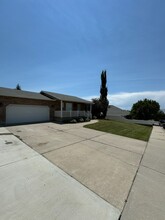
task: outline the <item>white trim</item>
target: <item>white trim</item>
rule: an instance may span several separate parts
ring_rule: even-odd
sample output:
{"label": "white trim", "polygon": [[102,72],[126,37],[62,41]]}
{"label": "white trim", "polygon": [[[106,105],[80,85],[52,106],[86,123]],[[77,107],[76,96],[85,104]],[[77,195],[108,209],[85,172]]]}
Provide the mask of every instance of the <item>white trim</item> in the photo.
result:
{"label": "white trim", "polygon": [[63,101],[61,99],[61,112],[60,117],[63,118]]}

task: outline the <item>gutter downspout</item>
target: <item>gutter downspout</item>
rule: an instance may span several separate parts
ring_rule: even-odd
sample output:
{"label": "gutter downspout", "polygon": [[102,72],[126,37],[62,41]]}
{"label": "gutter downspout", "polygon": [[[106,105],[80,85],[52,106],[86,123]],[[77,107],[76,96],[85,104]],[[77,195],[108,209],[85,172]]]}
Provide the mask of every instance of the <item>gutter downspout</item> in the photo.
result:
{"label": "gutter downspout", "polygon": [[63,101],[61,99],[61,118],[63,118]]}
{"label": "gutter downspout", "polygon": [[92,118],[92,104],[90,104],[90,118]]}

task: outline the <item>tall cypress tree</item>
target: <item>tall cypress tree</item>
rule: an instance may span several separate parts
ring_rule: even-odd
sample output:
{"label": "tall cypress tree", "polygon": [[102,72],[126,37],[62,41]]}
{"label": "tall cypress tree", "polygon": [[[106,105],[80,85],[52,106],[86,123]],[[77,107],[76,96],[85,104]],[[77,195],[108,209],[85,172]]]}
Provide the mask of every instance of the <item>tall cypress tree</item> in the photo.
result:
{"label": "tall cypress tree", "polygon": [[100,115],[103,118],[107,117],[106,116],[107,110],[109,103],[108,99],[107,98],[108,90],[106,86],[107,80],[106,74],[106,70],[104,71],[102,71],[101,76],[101,81],[100,94],[100,98],[99,100],[101,104]]}
{"label": "tall cypress tree", "polygon": [[95,118],[93,117],[101,118],[105,118],[106,116],[107,110],[109,103],[108,99],[107,98],[108,90],[106,86],[107,81],[106,74],[106,70],[104,71],[102,71],[101,75],[101,79],[100,94],[100,98],[98,99],[96,98],[91,101],[93,101],[92,110],[92,117]]}

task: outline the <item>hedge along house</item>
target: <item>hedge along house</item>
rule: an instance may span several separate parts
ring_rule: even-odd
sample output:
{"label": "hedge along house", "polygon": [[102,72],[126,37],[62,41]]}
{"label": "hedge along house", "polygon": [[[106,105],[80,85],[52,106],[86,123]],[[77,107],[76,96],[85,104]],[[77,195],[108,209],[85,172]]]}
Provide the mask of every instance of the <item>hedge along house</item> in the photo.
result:
{"label": "hedge along house", "polygon": [[54,119],[54,104],[55,104],[53,100],[39,93],[20,90],[14,89],[4,88],[0,87],[0,123],[1,125],[30,123],[41,122],[50,121]]}
{"label": "hedge along house", "polygon": [[55,100],[54,116],[55,120],[60,121],[64,121],[68,119],[74,118],[76,119],[81,117],[84,118],[91,118],[91,113],[92,103],[89,101],[73,96],[66,95],[62,94],[44,91],[41,91],[41,94],[47,96],[47,97],[52,99]]}

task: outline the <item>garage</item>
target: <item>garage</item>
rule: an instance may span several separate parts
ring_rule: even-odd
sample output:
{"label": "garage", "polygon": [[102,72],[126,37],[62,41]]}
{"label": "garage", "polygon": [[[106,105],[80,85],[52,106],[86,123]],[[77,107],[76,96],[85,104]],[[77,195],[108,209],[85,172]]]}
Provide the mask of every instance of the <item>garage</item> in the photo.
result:
{"label": "garage", "polygon": [[50,111],[48,106],[36,105],[25,105],[13,104],[9,104],[6,108],[6,124],[26,123],[36,122],[40,122],[49,121],[50,115]]}
{"label": "garage", "polygon": [[0,126],[12,124],[18,124],[31,123],[40,122],[53,121],[54,119],[54,112],[55,100],[53,100],[39,93],[22,90],[6,88],[0,87]]}

